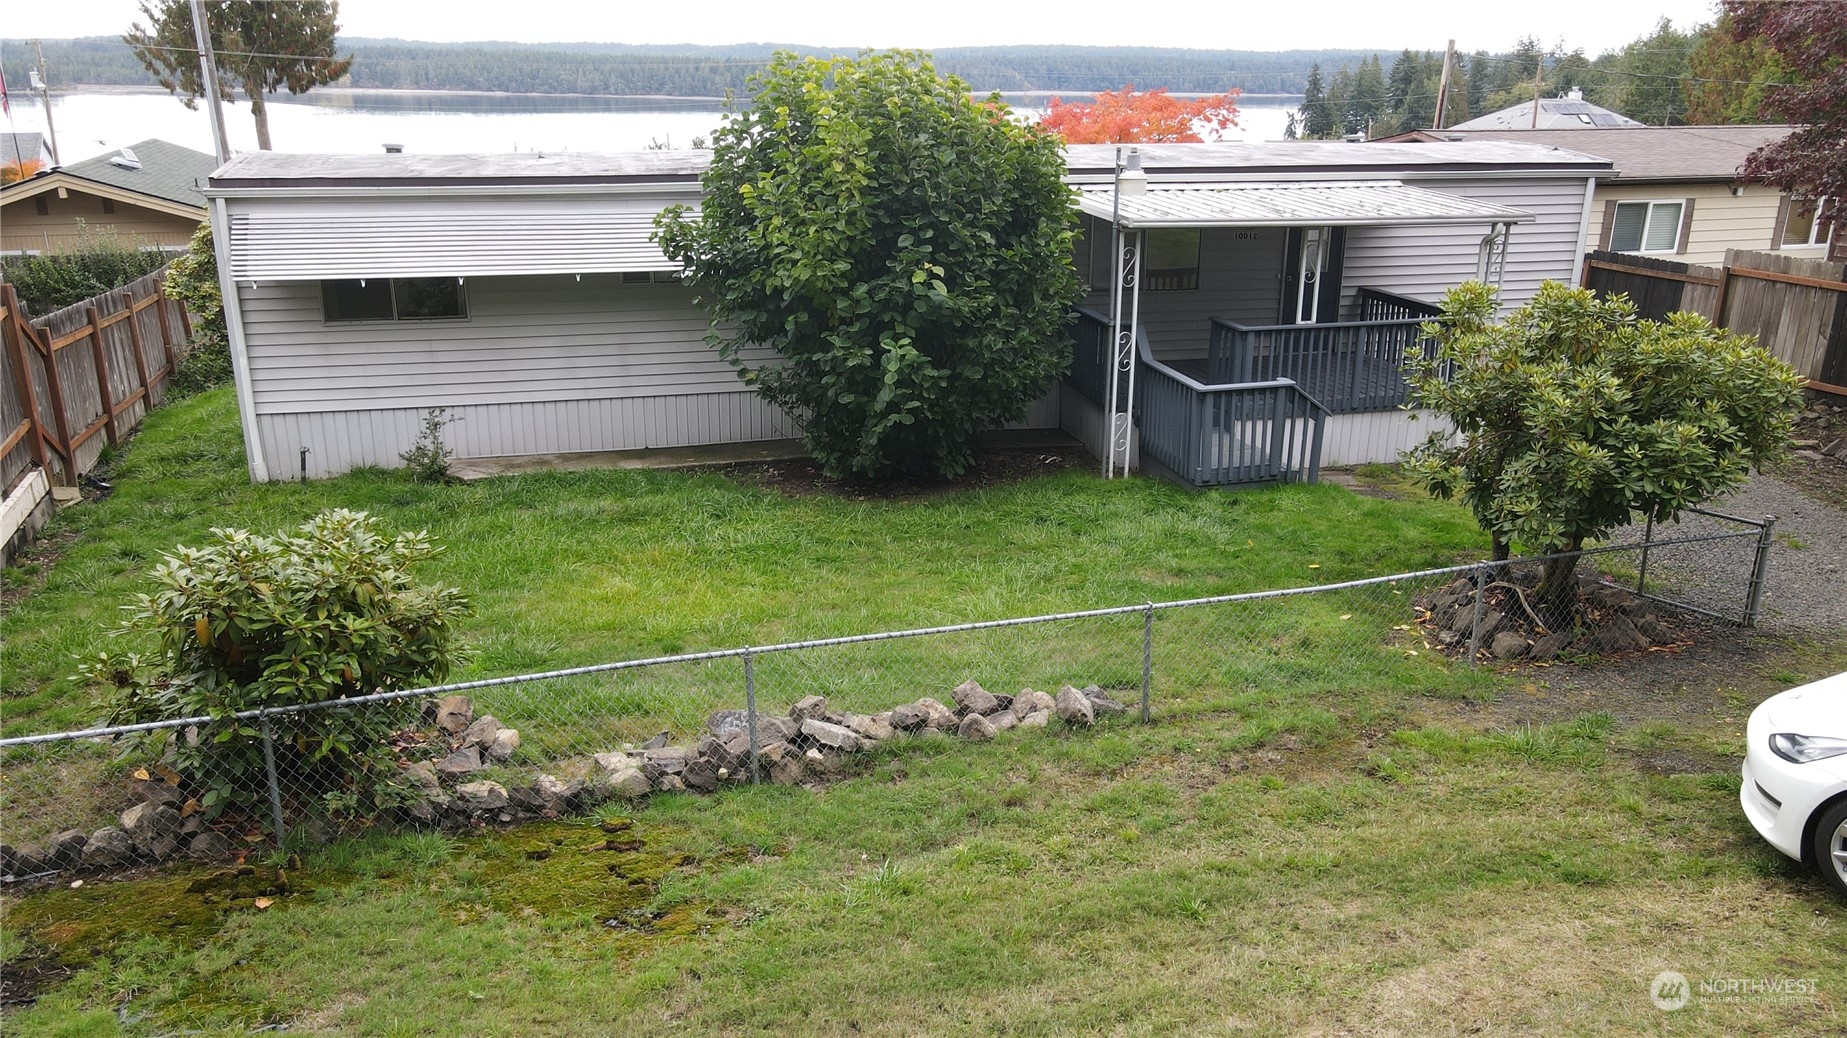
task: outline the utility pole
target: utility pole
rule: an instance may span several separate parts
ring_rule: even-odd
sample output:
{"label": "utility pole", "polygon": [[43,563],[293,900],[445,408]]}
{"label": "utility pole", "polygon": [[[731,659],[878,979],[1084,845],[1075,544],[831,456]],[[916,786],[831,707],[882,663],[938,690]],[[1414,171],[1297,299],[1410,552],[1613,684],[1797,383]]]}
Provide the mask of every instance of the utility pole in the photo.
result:
{"label": "utility pole", "polygon": [[35,40],[34,44],[37,55],[37,67],[32,77],[39,92],[44,112],[53,168],[62,166],[56,136],[48,85],[48,75],[40,41]]}
{"label": "utility pole", "polygon": [[1449,39],[1442,68],[1432,129],[1441,129],[1445,126],[1446,104],[1451,78],[1455,46],[1455,40]]}
{"label": "utility pole", "polygon": [[[1533,89],[1534,93],[1532,109],[1531,128],[1536,129],[1540,111],[1541,84],[1545,57],[1543,53],[1537,56],[1537,60]],[[198,0],[193,0],[197,4]]]}
{"label": "utility pole", "polygon": [[221,106],[221,98],[214,57],[212,51],[203,0],[190,0],[190,8],[201,65],[202,80],[208,100],[208,111],[214,134],[217,162],[221,165],[229,161],[231,154]]}

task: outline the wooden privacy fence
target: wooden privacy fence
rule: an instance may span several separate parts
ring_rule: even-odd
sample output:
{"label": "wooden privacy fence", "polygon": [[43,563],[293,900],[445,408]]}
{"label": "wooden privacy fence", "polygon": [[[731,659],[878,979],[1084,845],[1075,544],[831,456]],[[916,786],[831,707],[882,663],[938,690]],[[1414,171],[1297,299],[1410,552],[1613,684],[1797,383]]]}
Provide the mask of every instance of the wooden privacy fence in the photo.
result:
{"label": "wooden privacy fence", "polygon": [[34,462],[43,468],[55,484],[72,485],[95,465],[105,446],[119,443],[165,395],[173,374],[185,353],[193,325],[183,306],[162,293],[163,269],[127,285],[33,320],[23,312],[11,284],[0,284],[0,447],[0,490],[10,487]]}
{"label": "wooden privacy fence", "polygon": [[1796,369],[1815,388],[1847,395],[1847,264],[1752,251],[1728,250],[1723,266],[1696,265],[1609,252],[1591,252],[1585,260],[1583,283],[1600,294],[1628,293],[1641,316],[1658,319],[1673,311],[1699,312],[1718,325],[1743,334],[1755,335],[1761,345]]}

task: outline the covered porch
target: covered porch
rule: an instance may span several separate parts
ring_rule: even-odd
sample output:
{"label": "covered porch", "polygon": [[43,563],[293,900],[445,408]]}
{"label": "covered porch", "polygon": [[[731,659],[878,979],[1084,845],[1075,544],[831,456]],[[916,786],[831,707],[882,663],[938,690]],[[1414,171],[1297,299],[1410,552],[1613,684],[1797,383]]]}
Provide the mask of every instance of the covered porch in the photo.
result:
{"label": "covered porch", "polygon": [[[1104,457],[1106,476],[1140,467],[1197,487],[1317,479],[1330,442],[1339,442],[1337,462],[1392,460],[1415,429],[1399,409],[1409,398],[1401,367],[1407,354],[1429,347],[1420,326],[1438,313],[1434,299],[1470,276],[1499,284],[1513,226],[1533,218],[1519,209],[1390,181],[1349,180],[1279,183],[1196,180],[1157,182],[1118,190],[1115,182],[1079,187],[1086,232],[1078,263],[1093,290],[1077,314],[1066,426]],[[1369,283],[1405,284],[1405,269],[1421,271],[1416,294]],[[1122,179],[1132,186],[1139,179],[1125,161]]]}

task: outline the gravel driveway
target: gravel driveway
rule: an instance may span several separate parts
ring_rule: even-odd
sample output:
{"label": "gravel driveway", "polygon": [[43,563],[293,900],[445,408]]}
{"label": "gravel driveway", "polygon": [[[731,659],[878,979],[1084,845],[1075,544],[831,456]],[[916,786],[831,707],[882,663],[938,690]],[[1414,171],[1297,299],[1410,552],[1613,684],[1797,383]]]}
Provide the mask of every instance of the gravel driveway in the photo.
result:
{"label": "gravel driveway", "polygon": [[[1770,554],[1764,601],[1764,626],[1772,630],[1818,630],[1847,631],[1847,511],[1819,502],[1774,475],[1757,474],[1741,490],[1708,506],[1713,510],[1752,519],[1775,514],[1774,544]],[[1696,517],[1683,524],[1692,533],[1696,529],[1718,531],[1719,525]]]}

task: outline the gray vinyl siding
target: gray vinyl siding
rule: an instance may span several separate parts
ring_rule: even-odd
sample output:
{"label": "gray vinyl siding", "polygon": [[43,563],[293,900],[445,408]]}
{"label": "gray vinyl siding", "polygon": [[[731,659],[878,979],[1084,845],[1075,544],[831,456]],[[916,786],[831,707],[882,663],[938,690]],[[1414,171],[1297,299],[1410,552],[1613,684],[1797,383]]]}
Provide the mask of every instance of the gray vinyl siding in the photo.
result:
{"label": "gray vinyl siding", "polygon": [[[711,393],[749,393],[734,371],[703,339],[710,320],[692,301],[691,289],[679,284],[624,285],[616,275],[466,278],[468,317],[452,320],[330,323],[323,321],[319,282],[260,282],[256,289],[239,286],[257,414],[513,403]],[[774,356],[766,350],[753,352],[757,362]]]}
{"label": "gray vinyl siding", "polygon": [[[1506,309],[1518,306],[1532,298],[1544,280],[1571,281],[1580,263],[1579,236],[1585,196],[1585,180],[1574,178],[1416,180],[1417,186],[1501,204],[1535,214],[1535,222],[1516,224],[1511,234],[1500,301]],[[1450,288],[1474,276],[1480,239],[1489,232],[1489,226],[1433,226],[1354,227],[1348,230],[1343,281],[1343,310],[1359,287],[1371,287],[1434,301]]]}
{"label": "gray vinyl siding", "polygon": [[[1186,291],[1144,292],[1140,298],[1140,322],[1157,357],[1165,360],[1205,358],[1207,351],[1210,319],[1216,316],[1247,324],[1275,324],[1280,300],[1280,278],[1287,232],[1284,228],[1214,229],[1202,231],[1199,289]],[[1106,289],[1093,289],[1086,298],[1085,306],[1107,314],[1111,293]],[[1108,236],[1108,225],[1086,218],[1086,231]],[[1108,257],[1106,246],[1094,255]],[[1125,291],[1125,311],[1130,302]]]}

